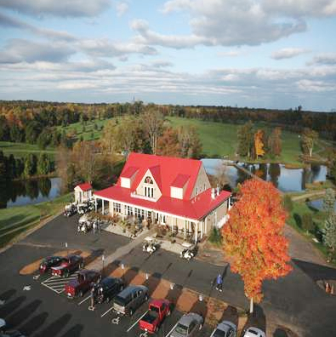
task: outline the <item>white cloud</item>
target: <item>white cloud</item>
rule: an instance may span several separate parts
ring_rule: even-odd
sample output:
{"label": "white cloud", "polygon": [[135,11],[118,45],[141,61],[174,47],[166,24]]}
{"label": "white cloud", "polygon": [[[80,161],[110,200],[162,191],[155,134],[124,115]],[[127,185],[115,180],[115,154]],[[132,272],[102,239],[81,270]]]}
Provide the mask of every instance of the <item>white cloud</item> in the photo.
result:
{"label": "white cloud", "polygon": [[23,13],[33,15],[41,15],[39,16],[48,15],[64,17],[89,17],[96,16],[106,10],[110,7],[110,0],[62,0],[58,1],[52,0],[1,0],[0,7],[14,10]]}
{"label": "white cloud", "polygon": [[117,14],[120,18],[122,16],[128,11],[129,7],[128,3],[124,2],[117,2],[116,4],[116,8]]}
{"label": "white cloud", "polygon": [[326,53],[322,54],[315,56],[311,62],[308,64],[323,65],[336,65],[336,53]]}
{"label": "white cloud", "polygon": [[278,60],[292,58],[299,55],[304,54],[309,52],[309,50],[302,48],[283,48],[272,53],[271,56],[273,59]]}

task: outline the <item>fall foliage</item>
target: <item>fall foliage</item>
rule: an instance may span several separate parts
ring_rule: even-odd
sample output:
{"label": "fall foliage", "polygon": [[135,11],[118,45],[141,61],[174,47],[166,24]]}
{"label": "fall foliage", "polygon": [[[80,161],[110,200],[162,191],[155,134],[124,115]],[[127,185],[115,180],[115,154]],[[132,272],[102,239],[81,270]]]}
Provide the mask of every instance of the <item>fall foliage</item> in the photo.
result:
{"label": "fall foliage", "polygon": [[267,279],[276,279],[289,273],[292,268],[288,263],[290,260],[288,253],[288,241],[283,234],[283,230],[287,214],[282,205],[282,200],[280,195],[276,188],[270,183],[255,179],[245,181],[241,188],[239,194],[239,200],[230,211],[230,218],[222,230],[224,250],[227,254],[233,257],[233,262],[231,266],[232,271],[240,274],[243,280],[245,292],[246,296],[253,301],[260,302],[263,296],[262,291],[262,282]]}
{"label": "fall foliage", "polygon": [[255,149],[256,156],[257,158],[261,156],[262,157],[265,153],[263,140],[264,136],[264,131],[260,129],[255,133],[254,137],[254,141]]}
{"label": "fall foliage", "polygon": [[178,131],[171,128],[166,128],[161,137],[158,138],[157,147],[157,153],[158,155],[167,156],[180,157],[181,155],[181,148],[178,137]]}

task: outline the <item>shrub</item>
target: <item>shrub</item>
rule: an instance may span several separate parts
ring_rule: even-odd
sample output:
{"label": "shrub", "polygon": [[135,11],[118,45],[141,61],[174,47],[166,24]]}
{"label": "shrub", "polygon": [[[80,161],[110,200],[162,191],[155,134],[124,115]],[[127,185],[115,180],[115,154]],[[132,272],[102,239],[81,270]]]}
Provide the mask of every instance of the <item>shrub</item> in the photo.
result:
{"label": "shrub", "polygon": [[289,195],[285,195],[284,199],[283,200],[283,204],[285,209],[290,213],[293,211],[293,203],[291,197]]}
{"label": "shrub", "polygon": [[214,227],[211,232],[210,236],[209,237],[209,241],[213,244],[217,246],[220,246],[222,243],[222,236],[220,230],[218,228]]}
{"label": "shrub", "polygon": [[314,226],[311,214],[309,213],[304,213],[302,216],[301,220],[302,222],[302,228],[308,232],[312,231],[314,228]]}

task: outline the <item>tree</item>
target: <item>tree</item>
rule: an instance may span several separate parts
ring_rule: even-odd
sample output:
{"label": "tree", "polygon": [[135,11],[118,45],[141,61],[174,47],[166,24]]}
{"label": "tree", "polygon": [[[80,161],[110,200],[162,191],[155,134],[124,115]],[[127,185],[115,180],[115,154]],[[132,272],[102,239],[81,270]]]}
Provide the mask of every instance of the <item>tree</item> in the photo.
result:
{"label": "tree", "polygon": [[294,208],[293,203],[291,197],[289,195],[285,195],[283,201],[284,208],[285,208],[288,213],[291,213],[293,210],[293,206]]}
{"label": "tree", "polygon": [[332,188],[328,188],[326,191],[323,201],[323,210],[329,215],[334,212],[335,200],[335,192]]}
{"label": "tree", "polygon": [[264,156],[265,153],[264,148],[263,137],[264,139],[264,131],[260,129],[255,133],[254,138],[254,142],[256,158],[258,158]]}
{"label": "tree", "polygon": [[181,148],[181,157],[186,158],[197,158],[201,157],[202,147],[199,136],[195,127],[191,126],[182,126],[178,128],[178,136]]}
{"label": "tree", "polygon": [[331,162],[330,171],[330,175],[335,181],[336,179],[336,159],[335,159]]}
{"label": "tree", "polygon": [[308,232],[312,231],[314,228],[313,220],[311,214],[309,213],[304,213],[301,218],[302,228]]}
{"label": "tree", "polygon": [[272,132],[269,138],[269,148],[271,155],[276,156],[280,156],[282,151],[282,146],[281,135],[282,131],[280,127],[276,127]]}
{"label": "tree", "polygon": [[245,293],[250,300],[250,312],[253,313],[253,301],[260,302],[263,296],[261,289],[263,281],[267,279],[275,279],[287,275],[292,269],[288,263],[290,260],[288,253],[288,242],[283,233],[286,217],[287,215],[282,205],[281,197],[279,192],[271,183],[253,179],[246,181],[241,187],[238,195],[239,199],[230,211],[230,218],[222,230],[223,236],[223,247],[225,252],[229,255],[233,257],[232,271],[240,274],[243,280]]}
{"label": "tree", "polygon": [[42,152],[39,156],[37,164],[37,174],[40,175],[45,175],[51,172],[51,163],[49,158],[47,154],[43,153]]}
{"label": "tree", "polygon": [[3,153],[4,152],[0,150],[0,183],[4,183],[6,180],[6,158]]}
{"label": "tree", "polygon": [[157,146],[157,154],[160,155],[165,156],[180,157],[181,155],[181,148],[178,137],[178,133],[177,130],[168,127],[158,139]]}
{"label": "tree", "polygon": [[238,128],[237,135],[238,144],[237,151],[238,155],[245,157],[251,157],[251,151],[253,144],[253,125],[251,121],[250,121]]}
{"label": "tree", "polygon": [[36,143],[37,139],[41,133],[43,128],[43,126],[39,123],[35,121],[32,121],[31,123],[30,121],[25,129],[25,136],[26,142],[33,144]]}
{"label": "tree", "polygon": [[23,176],[27,178],[32,176],[36,173],[37,167],[37,158],[33,153],[32,155],[31,153],[26,156],[24,165],[24,169]]}
{"label": "tree", "polygon": [[10,138],[12,142],[22,142],[24,137],[24,135],[21,129],[15,124],[10,128]]}
{"label": "tree", "polygon": [[227,165],[223,162],[220,163],[220,164],[216,166],[215,170],[215,174],[214,178],[216,185],[220,187],[220,189],[223,189],[229,182],[228,176],[227,173]]}
{"label": "tree", "polygon": [[322,228],[323,240],[324,244],[329,248],[331,254],[333,255],[335,254],[336,242],[336,214],[334,213],[326,220],[323,230]]}
{"label": "tree", "polygon": [[107,153],[113,153],[115,152],[116,144],[116,130],[117,130],[115,121],[111,120],[105,124],[102,134],[102,138],[101,141],[104,148]]}
{"label": "tree", "polygon": [[315,131],[308,128],[305,128],[302,134],[301,139],[301,144],[302,150],[304,154],[308,154],[311,158],[312,157],[314,144],[315,140],[319,139],[318,138],[318,133]]}
{"label": "tree", "polygon": [[153,107],[151,107],[141,114],[141,118],[146,131],[150,139],[150,142],[153,154],[156,154],[157,144],[157,140],[162,131],[163,123],[163,117],[162,115],[157,108]]}

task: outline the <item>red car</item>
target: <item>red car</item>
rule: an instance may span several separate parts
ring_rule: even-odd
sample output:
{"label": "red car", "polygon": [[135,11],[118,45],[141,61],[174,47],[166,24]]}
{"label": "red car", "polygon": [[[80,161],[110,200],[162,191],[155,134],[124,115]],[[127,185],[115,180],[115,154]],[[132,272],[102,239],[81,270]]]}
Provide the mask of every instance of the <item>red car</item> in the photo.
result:
{"label": "red car", "polygon": [[67,277],[72,273],[78,270],[79,269],[84,267],[84,260],[82,256],[72,254],[65,257],[60,265],[51,268],[52,274],[54,276],[60,276]]}
{"label": "red car", "polygon": [[59,266],[62,262],[64,259],[64,257],[56,256],[50,256],[43,259],[39,267],[39,270],[40,274],[44,274],[51,270],[52,267]]}
{"label": "red car", "polygon": [[171,311],[171,302],[167,300],[163,299],[164,300],[154,300],[149,303],[149,309],[145,316],[139,321],[139,326],[142,331],[145,331],[149,333],[153,333],[157,332],[161,324],[165,318],[165,317],[170,315]]}
{"label": "red car", "polygon": [[99,272],[92,270],[83,270],[78,273],[77,278],[77,279],[72,280],[66,285],[65,286],[65,293],[66,293],[68,297],[73,298],[77,296],[82,297],[86,291],[87,292],[93,285],[93,284],[99,280],[101,276]]}

